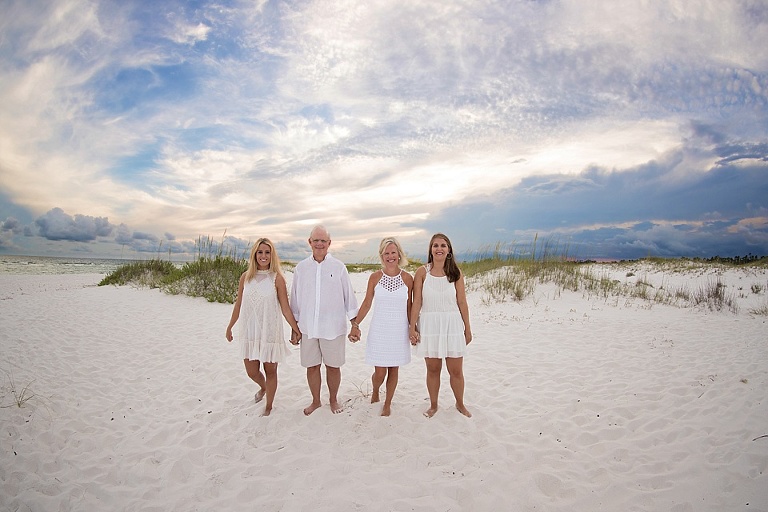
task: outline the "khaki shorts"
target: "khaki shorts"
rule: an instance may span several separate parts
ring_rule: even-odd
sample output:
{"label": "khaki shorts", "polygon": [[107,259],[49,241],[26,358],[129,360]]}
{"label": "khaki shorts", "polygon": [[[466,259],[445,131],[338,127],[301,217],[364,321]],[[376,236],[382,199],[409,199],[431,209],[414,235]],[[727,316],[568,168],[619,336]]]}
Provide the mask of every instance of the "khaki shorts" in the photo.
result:
{"label": "khaki shorts", "polygon": [[329,340],[316,338],[302,339],[300,343],[300,353],[301,365],[306,368],[316,366],[322,363],[328,366],[336,368],[341,367],[345,362],[345,356],[346,336],[342,335],[335,339]]}

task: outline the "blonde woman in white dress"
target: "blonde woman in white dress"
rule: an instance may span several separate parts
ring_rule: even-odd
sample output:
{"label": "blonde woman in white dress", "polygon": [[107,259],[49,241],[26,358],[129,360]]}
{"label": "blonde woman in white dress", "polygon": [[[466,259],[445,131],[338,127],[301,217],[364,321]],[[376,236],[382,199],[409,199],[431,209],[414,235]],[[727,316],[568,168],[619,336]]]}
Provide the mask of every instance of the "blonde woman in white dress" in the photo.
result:
{"label": "blonde woman in white dress", "polygon": [[[226,339],[230,342],[234,339],[232,330],[237,322],[238,341],[241,345],[241,350],[247,375],[261,388],[255,395],[255,402],[260,402],[266,395],[266,405],[263,415],[267,416],[271,413],[278,383],[277,372],[278,363],[284,361],[288,351],[284,338],[283,325],[283,317],[292,328],[291,343],[297,345],[301,337],[299,328],[289,305],[286,282],[281,270],[280,261],[273,243],[268,238],[260,238],[255,243],[250,253],[247,270],[240,277],[237,297],[226,333]],[[265,369],[263,374],[260,365]]]}
{"label": "blonde woman in white dress", "polygon": [[411,313],[409,335],[412,344],[416,345],[416,354],[425,358],[427,374],[426,381],[431,407],[423,414],[431,418],[437,411],[443,358],[450,376],[450,383],[454,396],[457,410],[466,416],[472,417],[464,403],[464,390],[463,359],[467,346],[472,340],[464,278],[455,260],[451,243],[447,236],[438,232],[430,240],[428,263],[417,270],[414,277],[413,302]]}
{"label": "blonde woman in white dress", "polygon": [[353,342],[359,341],[361,336],[360,325],[373,305],[373,314],[366,342],[366,363],[374,366],[374,372],[371,379],[373,389],[370,403],[380,402],[380,388],[386,379],[386,394],[381,413],[382,416],[390,416],[392,401],[398,381],[399,367],[410,362],[411,352],[409,341],[409,321],[413,283],[413,277],[400,267],[407,265],[407,259],[399,243],[395,238],[389,237],[382,240],[379,247],[382,269],[373,273],[369,278],[365,297],[352,324],[348,338]]}

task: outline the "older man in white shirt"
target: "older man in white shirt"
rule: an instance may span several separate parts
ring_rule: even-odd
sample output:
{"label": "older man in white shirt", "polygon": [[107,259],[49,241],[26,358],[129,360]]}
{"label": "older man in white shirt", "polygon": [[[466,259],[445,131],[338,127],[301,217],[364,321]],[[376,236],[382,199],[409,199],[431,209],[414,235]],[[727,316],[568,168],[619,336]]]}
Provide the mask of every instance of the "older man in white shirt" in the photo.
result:
{"label": "older man in white shirt", "polygon": [[328,253],[331,242],[330,234],[324,226],[318,225],[313,228],[308,241],[313,255],[298,263],[294,271],[291,293],[291,308],[302,333],[300,348],[301,363],[307,370],[307,380],[312,396],[312,403],[304,409],[304,414],[309,415],[321,406],[320,395],[322,380],[320,364],[325,364],[327,384],[331,409],[334,414],[342,411],[337,396],[341,380],[341,367],[345,361],[346,334],[351,320],[357,316],[358,305],[347,270],[343,263]]}

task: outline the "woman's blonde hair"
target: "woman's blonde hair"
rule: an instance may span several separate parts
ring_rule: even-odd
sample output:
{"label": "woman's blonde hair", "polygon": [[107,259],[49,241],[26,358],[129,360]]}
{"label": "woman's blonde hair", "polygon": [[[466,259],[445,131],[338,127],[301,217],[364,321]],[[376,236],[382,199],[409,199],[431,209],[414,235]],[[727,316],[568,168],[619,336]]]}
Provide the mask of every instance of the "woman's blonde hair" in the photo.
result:
{"label": "woman's blonde hair", "polygon": [[383,264],[383,254],[389,244],[394,244],[397,249],[399,258],[398,261],[398,266],[402,268],[406,267],[408,264],[408,260],[400,244],[395,237],[386,237],[380,242],[379,249],[379,255]]}
{"label": "woman's blonde hair", "polygon": [[264,244],[269,247],[271,256],[269,268],[269,271],[282,275],[281,264],[277,251],[272,241],[267,238],[259,238],[254,244],[250,252],[246,274],[246,281],[252,280],[256,274],[258,267],[256,260],[256,254],[260,245]]}

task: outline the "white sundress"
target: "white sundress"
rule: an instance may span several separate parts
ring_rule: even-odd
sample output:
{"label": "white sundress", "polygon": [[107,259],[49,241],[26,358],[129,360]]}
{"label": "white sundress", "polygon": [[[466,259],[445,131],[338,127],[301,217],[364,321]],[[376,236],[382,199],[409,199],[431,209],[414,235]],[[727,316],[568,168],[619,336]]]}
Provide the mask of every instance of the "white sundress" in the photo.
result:
{"label": "white sundress", "polygon": [[382,367],[393,367],[405,365],[410,362],[411,356],[407,307],[408,301],[408,288],[400,274],[393,277],[383,274],[376,286],[374,292],[373,314],[366,341],[366,364]]}
{"label": "white sundress", "polygon": [[284,338],[283,317],[277,297],[275,285],[276,273],[267,271],[257,271],[256,275],[249,281],[245,282],[238,321],[238,340],[241,345],[241,354],[243,359],[258,360],[262,362],[277,363],[284,361],[288,353],[288,348]]}
{"label": "white sundress", "polygon": [[466,342],[464,334],[464,325],[457,301],[455,283],[449,283],[447,276],[435,277],[430,274],[430,268],[428,267],[423,285],[422,294],[422,305],[418,320],[420,339],[416,349],[416,354],[420,357],[439,358],[452,357],[464,357],[466,350]]}

